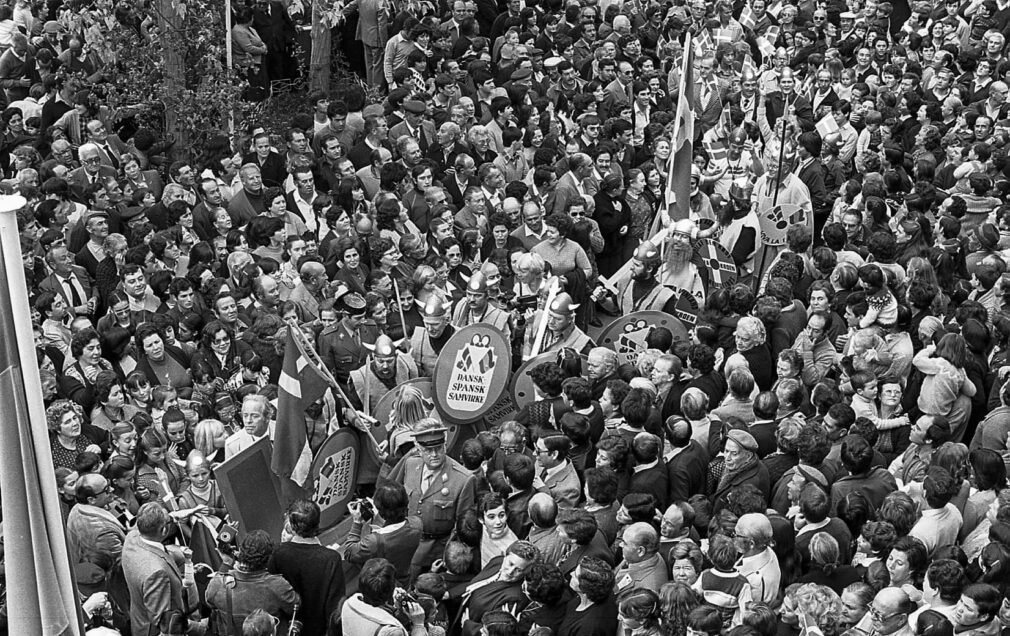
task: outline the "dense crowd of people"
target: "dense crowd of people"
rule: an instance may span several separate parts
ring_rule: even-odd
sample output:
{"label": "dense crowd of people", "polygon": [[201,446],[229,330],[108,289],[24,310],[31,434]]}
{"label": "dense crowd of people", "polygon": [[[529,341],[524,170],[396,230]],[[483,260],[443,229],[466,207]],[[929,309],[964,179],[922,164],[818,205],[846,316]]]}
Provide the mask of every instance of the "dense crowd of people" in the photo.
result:
{"label": "dense crowd of people", "polygon": [[[94,633],[347,636],[990,636],[1010,634],[1010,282],[1009,59],[1010,6],[997,0],[778,2],[477,0],[336,3],[328,15],[361,82],[307,95],[284,129],[249,128],[234,137],[208,131],[198,155],[102,103],[110,70],[87,44],[104,29],[149,29],[141,10],[122,4],[83,35],[66,29],[76,8],[20,1],[0,7],[1,188],[28,201],[17,214],[51,446],[74,573],[88,626]],[[305,436],[313,453],[339,428],[361,440],[354,498],[335,538],[312,499],[295,499],[284,512],[283,536],[235,524],[215,475],[220,465],[275,432],[286,342],[293,329],[337,387],[307,409]],[[514,371],[527,359],[535,394],[501,422],[480,418],[450,430],[418,378],[432,378],[453,335],[473,324],[491,325],[510,343]],[[234,3],[233,61],[255,100],[289,88],[297,73],[295,35],[312,13],[301,1]],[[669,328],[653,324],[639,349],[598,347],[603,324],[643,310],[677,316]],[[676,201],[668,185],[685,130],[694,136],[689,186]],[[391,391],[396,393],[378,445],[371,417]]]}

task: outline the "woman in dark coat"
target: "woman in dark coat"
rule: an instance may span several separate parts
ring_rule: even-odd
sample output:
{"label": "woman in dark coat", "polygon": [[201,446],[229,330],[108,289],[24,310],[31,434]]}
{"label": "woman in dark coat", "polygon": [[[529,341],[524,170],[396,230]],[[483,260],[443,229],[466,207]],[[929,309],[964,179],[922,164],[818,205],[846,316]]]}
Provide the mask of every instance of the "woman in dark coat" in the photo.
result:
{"label": "woman in dark coat", "polygon": [[595,208],[593,217],[599,225],[605,243],[603,252],[597,258],[600,275],[608,278],[628,260],[627,247],[627,234],[631,219],[629,206],[622,196],[623,182],[618,175],[607,175],[603,180],[600,191],[594,196]]}

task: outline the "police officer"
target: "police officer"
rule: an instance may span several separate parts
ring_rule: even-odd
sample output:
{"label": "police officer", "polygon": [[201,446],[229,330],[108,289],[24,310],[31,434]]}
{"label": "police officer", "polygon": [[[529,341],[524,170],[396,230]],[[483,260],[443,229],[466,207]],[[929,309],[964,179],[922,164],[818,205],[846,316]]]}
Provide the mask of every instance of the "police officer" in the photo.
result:
{"label": "police officer", "polygon": [[509,322],[509,313],[490,303],[489,298],[490,290],[487,275],[479,271],[470,276],[466,289],[466,296],[457,303],[453,311],[452,324],[457,328],[461,328],[478,323],[486,323],[502,331],[507,339],[511,339],[511,334]]}
{"label": "police officer", "polygon": [[638,246],[633,256],[631,268],[631,278],[620,288],[619,305],[622,314],[626,315],[633,312],[646,310],[661,311],[674,315],[677,297],[673,289],[659,284],[656,277],[661,261],[660,253],[654,244],[647,240]]}
{"label": "police officer", "polygon": [[[590,337],[574,324],[575,313],[579,306],[567,292],[558,293],[546,311],[546,330],[540,348],[536,353],[555,352],[565,348],[571,348],[581,354],[585,354],[596,345]],[[526,340],[523,347],[523,358],[527,359],[532,356],[532,347],[539,329],[540,321],[544,319],[544,311],[540,309],[535,317],[531,326],[526,332]]]}
{"label": "police officer", "polygon": [[433,295],[426,303],[422,313],[423,327],[415,328],[411,338],[411,353],[418,368],[419,375],[423,377],[432,377],[438,357],[447,341],[456,333],[456,328],[449,323],[446,307],[437,295]]}
{"label": "police officer", "polygon": [[414,557],[411,567],[412,578],[422,571],[427,571],[434,560],[441,558],[446,544],[458,518],[467,510],[475,507],[476,489],[476,480],[473,474],[446,454],[446,430],[436,418],[426,418],[417,422],[414,428],[415,449],[402,459],[389,475],[389,480],[402,483],[408,495],[408,514],[420,516],[422,521],[422,536],[420,545]]}
{"label": "police officer", "polygon": [[332,373],[339,384],[346,389],[348,385],[350,370],[360,367],[367,356],[368,351],[362,343],[359,332],[359,327],[366,314],[366,302],[358,293],[350,293],[346,286],[337,290],[334,307],[343,313],[342,319],[335,324],[324,329],[318,339],[317,349],[323,362]]}

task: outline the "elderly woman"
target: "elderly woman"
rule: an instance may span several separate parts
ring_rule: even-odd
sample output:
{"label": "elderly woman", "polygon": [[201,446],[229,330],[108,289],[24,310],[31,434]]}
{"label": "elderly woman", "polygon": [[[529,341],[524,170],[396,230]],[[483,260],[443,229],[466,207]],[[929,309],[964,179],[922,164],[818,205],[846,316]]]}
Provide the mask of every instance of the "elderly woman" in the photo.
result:
{"label": "elderly woman", "polygon": [[557,633],[563,635],[603,636],[617,633],[618,619],[618,610],[613,592],[614,580],[614,570],[603,560],[590,556],[583,556],[571,577],[571,586],[576,595],[569,603]]}
{"label": "elderly woman", "polygon": [[745,430],[734,429],[727,432],[723,453],[724,463],[723,473],[711,498],[713,516],[727,505],[729,493],[745,484],[752,484],[768,498],[771,486],[767,468],[759,461],[757,453],[759,447],[755,437]]}
{"label": "elderly woman", "polygon": [[60,393],[77,403],[85,410],[89,411],[95,406],[95,382],[100,371],[112,371],[111,363],[101,357],[101,344],[98,332],[91,328],[86,328],[74,334],[71,339],[70,351],[74,361],[67,366],[59,380]]}
{"label": "elderly woman", "polygon": [[56,400],[46,411],[47,423],[50,433],[51,449],[55,468],[63,467],[72,470],[75,468],[77,455],[85,451],[101,454],[102,449],[83,434],[83,423],[81,407],[69,400]]}
{"label": "elderly woman", "polygon": [[766,341],[766,333],[764,325],[759,319],[752,316],[745,316],[739,319],[734,334],[736,353],[744,358],[754,378],[755,383],[761,391],[770,391],[775,379],[775,366],[770,349]]}
{"label": "elderly woman", "polygon": [[191,361],[188,355],[180,348],[167,344],[161,330],[149,323],[138,326],[135,338],[137,350],[140,354],[140,359],[136,369],[142,372],[151,384],[155,386],[161,385],[176,388],[185,388],[193,386],[189,370]]}
{"label": "elderly woman", "polygon": [[691,586],[696,582],[704,568],[705,558],[700,548],[691,541],[680,541],[670,551],[668,555],[663,555],[670,564],[671,571],[670,580],[674,583],[681,583]]}

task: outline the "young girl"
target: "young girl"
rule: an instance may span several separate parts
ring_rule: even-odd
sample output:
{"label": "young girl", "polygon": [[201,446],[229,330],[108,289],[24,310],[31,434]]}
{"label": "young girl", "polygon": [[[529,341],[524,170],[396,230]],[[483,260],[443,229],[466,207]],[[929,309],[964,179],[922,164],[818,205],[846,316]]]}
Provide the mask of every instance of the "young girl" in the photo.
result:
{"label": "young girl", "polygon": [[188,455],[186,462],[186,472],[189,479],[189,486],[180,493],[178,499],[181,508],[197,508],[197,514],[204,515],[216,529],[227,515],[227,510],[223,497],[215,480],[211,478],[211,464],[201,451],[195,450]]}
{"label": "young girl", "polygon": [[178,395],[175,389],[171,387],[159,385],[150,390],[150,410],[153,422],[160,423],[166,411],[170,408],[178,406]]}
{"label": "young girl", "polygon": [[136,371],[129,373],[126,379],[124,385],[128,395],[128,404],[134,406],[143,411],[147,411],[151,401],[151,395],[152,391],[151,386],[144,373]]}
{"label": "young girl", "polygon": [[133,424],[129,422],[118,422],[113,427],[111,433],[113,444],[113,451],[110,459],[119,456],[127,457],[133,459],[137,443],[137,433]]}

